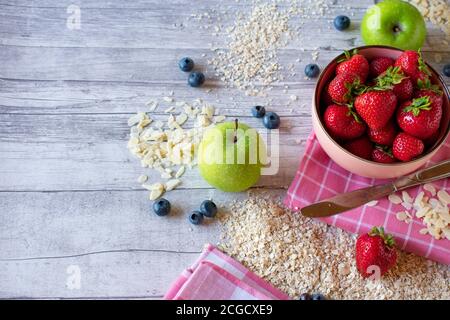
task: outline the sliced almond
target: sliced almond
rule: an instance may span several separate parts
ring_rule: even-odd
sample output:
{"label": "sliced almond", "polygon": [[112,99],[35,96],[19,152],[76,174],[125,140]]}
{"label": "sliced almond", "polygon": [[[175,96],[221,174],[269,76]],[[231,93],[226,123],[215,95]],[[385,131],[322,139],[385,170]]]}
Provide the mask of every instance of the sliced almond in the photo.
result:
{"label": "sliced almond", "polygon": [[396,194],[392,194],[388,196],[389,201],[394,204],[400,204],[402,203],[402,199],[397,195]]}
{"label": "sliced almond", "polygon": [[429,192],[430,192],[431,195],[434,196],[436,195],[436,190],[434,186],[435,185],[429,184],[431,183],[426,183],[423,187],[423,189]]}
{"label": "sliced almond", "polygon": [[175,178],[180,178],[185,172],[185,166],[181,166],[177,171],[175,175]]}
{"label": "sliced almond", "polygon": [[155,189],[150,192],[149,199],[153,201],[154,200],[159,199],[157,198],[161,197],[164,192],[164,188],[159,188],[161,189]]}
{"label": "sliced almond", "polygon": [[168,180],[165,184],[165,187],[166,191],[170,191],[172,190],[181,184],[181,181],[178,179],[170,179],[172,180]]}
{"label": "sliced almond", "polygon": [[444,190],[440,190],[437,192],[437,196],[440,201],[445,205],[449,205],[450,203],[450,195]]}
{"label": "sliced almond", "polygon": [[366,206],[372,207],[377,205],[378,203],[378,201],[376,200],[372,200],[374,201],[371,201],[367,203],[366,202]]}
{"label": "sliced almond", "polygon": [[407,191],[402,191],[402,198],[404,202],[408,203],[412,203],[413,201],[413,200]]}
{"label": "sliced almond", "polygon": [[142,184],[148,180],[148,176],[146,175],[140,175],[137,180],[138,182],[138,183]]}

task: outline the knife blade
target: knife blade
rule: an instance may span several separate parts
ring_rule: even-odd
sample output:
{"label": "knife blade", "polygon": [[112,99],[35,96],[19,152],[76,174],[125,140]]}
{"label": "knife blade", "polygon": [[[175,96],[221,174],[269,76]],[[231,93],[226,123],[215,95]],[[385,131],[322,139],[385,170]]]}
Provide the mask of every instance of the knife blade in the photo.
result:
{"label": "knife blade", "polygon": [[421,184],[445,178],[450,176],[450,159],[449,159],[428,168],[426,168],[410,175],[398,179],[391,183],[364,188],[338,195],[333,197],[305,207],[299,210],[303,215],[309,217],[325,217],[337,214],[356,208],[369,202],[387,196],[391,193]]}

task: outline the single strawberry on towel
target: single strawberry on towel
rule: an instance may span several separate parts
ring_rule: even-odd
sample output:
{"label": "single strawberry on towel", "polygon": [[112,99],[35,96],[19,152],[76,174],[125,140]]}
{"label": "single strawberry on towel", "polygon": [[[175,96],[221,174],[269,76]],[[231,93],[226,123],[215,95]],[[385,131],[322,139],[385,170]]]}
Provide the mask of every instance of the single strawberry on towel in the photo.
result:
{"label": "single strawberry on towel", "polygon": [[372,276],[376,277],[378,275],[381,277],[395,265],[397,260],[397,253],[395,247],[395,242],[392,236],[393,235],[385,234],[383,227],[374,227],[369,233],[359,236],[356,243],[356,256],[355,254],[357,268],[361,275],[365,278]]}

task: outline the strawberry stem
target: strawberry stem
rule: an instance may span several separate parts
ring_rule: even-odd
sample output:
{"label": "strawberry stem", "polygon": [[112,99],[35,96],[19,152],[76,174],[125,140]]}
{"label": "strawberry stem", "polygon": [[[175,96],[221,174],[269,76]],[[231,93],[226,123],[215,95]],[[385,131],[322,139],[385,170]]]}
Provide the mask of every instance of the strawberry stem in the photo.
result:
{"label": "strawberry stem", "polygon": [[431,110],[431,102],[429,97],[428,96],[424,96],[424,97],[417,98],[412,101],[412,103],[404,108],[404,112],[412,112],[414,116],[418,116],[422,110]]}
{"label": "strawberry stem", "polygon": [[434,92],[439,95],[442,95],[443,93],[439,86],[435,84],[431,84],[431,82],[429,79],[423,80],[419,79],[417,80],[418,84],[418,88],[421,89],[428,89]]}
{"label": "strawberry stem", "polygon": [[385,90],[392,89],[394,85],[399,84],[405,79],[407,78],[403,73],[400,68],[401,67],[394,67],[390,66],[387,70],[376,78],[376,86],[375,86],[370,89],[380,91]]}
{"label": "strawberry stem", "polygon": [[423,58],[422,57],[421,49],[419,49],[418,52],[419,56],[418,63],[419,64],[418,69],[424,73],[429,76],[431,76],[431,72],[428,67],[424,62]]}
{"label": "strawberry stem", "polygon": [[392,248],[396,245],[393,236],[390,234],[385,234],[384,229],[383,227],[374,227],[369,231],[368,235],[371,236],[380,236],[384,241],[384,242],[388,247]]}

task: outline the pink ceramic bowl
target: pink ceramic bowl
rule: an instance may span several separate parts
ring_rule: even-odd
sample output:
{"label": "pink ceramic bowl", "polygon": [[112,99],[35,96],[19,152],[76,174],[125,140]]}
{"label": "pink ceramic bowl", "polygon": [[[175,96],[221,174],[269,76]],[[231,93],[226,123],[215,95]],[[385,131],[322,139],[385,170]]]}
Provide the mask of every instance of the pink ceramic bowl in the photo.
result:
{"label": "pink ceramic bowl", "polygon": [[[315,133],[320,144],[327,154],[338,164],[342,167],[351,172],[363,176],[373,178],[392,178],[402,176],[412,172],[416,170],[427,162],[438,150],[444,143],[450,131],[450,97],[448,89],[443,80],[435,70],[429,65],[428,65],[433,74],[432,78],[433,82],[439,85],[444,93],[443,114],[441,122],[440,133],[439,137],[433,146],[428,147],[420,157],[410,162],[401,162],[390,164],[383,164],[367,160],[354,155],[342,147],[328,134],[322,121],[322,116],[326,106],[321,105],[321,95],[324,91],[326,86],[334,77],[337,61],[343,57],[343,53],[330,62],[322,72],[317,83],[313,99],[312,110],[313,125]],[[364,46],[356,48],[359,54],[364,55],[369,61],[373,58],[379,56],[386,56],[395,59],[402,53],[402,50],[385,46]]]}

